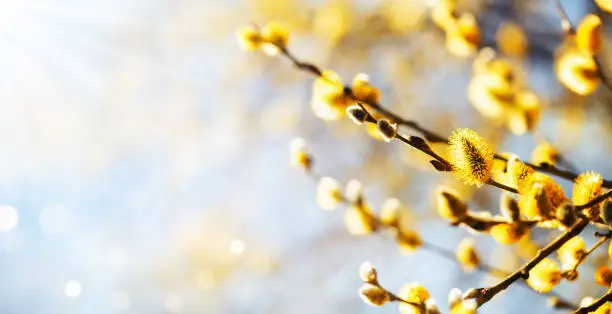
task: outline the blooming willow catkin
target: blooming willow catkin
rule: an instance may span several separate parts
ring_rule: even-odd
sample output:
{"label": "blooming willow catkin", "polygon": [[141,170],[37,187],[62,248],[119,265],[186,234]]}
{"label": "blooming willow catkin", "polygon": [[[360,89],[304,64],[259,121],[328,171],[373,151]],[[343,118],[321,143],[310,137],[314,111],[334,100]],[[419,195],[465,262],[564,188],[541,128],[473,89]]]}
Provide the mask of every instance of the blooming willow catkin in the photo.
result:
{"label": "blooming willow catkin", "polygon": [[528,285],[538,292],[543,293],[549,292],[551,290],[558,284],[559,284],[562,278],[560,269],[558,265],[552,260],[548,258],[544,258],[543,260],[539,262],[536,266],[531,269],[529,273],[529,277],[527,280]]}
{"label": "blooming willow catkin", "polygon": [[450,161],[453,167],[453,174],[461,181],[469,185],[481,186],[490,180],[491,170],[493,163],[494,154],[482,137],[472,130],[468,129],[456,129],[449,138]]}
{"label": "blooming willow catkin", "polygon": [[[581,205],[585,204],[589,202],[601,194],[601,189],[603,182],[602,176],[599,174],[591,171],[587,171],[576,178],[574,186],[572,196],[572,200],[575,205]],[[598,205],[592,207],[584,210],[585,214],[590,217],[592,217],[597,214]]]}
{"label": "blooming willow catkin", "polygon": [[[421,284],[414,282],[415,283],[404,284],[400,289],[398,293],[398,297],[408,302],[419,305],[424,305],[427,300],[431,298],[428,290],[424,288]],[[419,307],[415,307],[414,305],[401,302],[399,305],[399,309],[400,313],[405,314],[422,314],[422,313]]]}

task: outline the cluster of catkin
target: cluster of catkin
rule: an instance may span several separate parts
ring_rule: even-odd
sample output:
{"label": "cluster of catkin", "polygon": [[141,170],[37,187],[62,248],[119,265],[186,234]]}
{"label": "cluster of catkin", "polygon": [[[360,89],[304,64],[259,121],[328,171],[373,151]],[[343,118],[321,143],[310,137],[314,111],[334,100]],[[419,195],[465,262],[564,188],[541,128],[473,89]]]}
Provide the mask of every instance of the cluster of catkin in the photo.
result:
{"label": "cluster of catkin", "polygon": [[[369,135],[377,139],[387,141],[399,140],[432,157],[431,163],[437,171],[450,172],[461,182],[478,187],[490,185],[506,190],[500,198],[499,213],[473,211],[457,191],[441,185],[435,191],[437,213],[454,226],[461,226],[476,234],[487,234],[501,244],[510,245],[529,238],[533,228],[555,229],[564,232],[569,231],[580,219],[605,229],[612,225],[612,205],[601,175],[590,170],[575,176],[572,193],[568,196],[552,176],[539,171],[533,165],[555,167],[562,157],[550,143],[543,141],[534,149],[530,164],[511,153],[496,154],[483,137],[469,129],[455,129],[447,141],[445,158],[433,150],[425,139],[415,136],[402,136],[400,126],[416,127],[381,107],[381,91],[369,82],[368,75],[362,73],[355,76],[348,86],[334,70],[321,71],[316,67],[298,60],[287,50],[289,31],[279,23],[273,22],[261,27],[250,25],[238,30],[239,44],[246,50],[262,49],[268,55],[285,55],[299,68],[317,75],[313,85],[311,108],[316,116],[329,122],[347,117],[359,125],[363,125]],[[476,18],[468,12],[458,12],[454,0],[432,1],[431,19],[445,34],[447,50],[459,57],[473,57],[473,72],[467,92],[471,104],[486,118],[493,122],[505,125],[512,132],[519,135],[536,130],[542,111],[542,100],[530,89],[520,74],[516,59],[522,57],[528,47],[525,34],[516,24],[499,31],[497,37],[513,39],[501,42],[499,47],[504,56],[487,47],[481,47],[481,33]],[[373,211],[364,196],[361,184],[353,179],[344,187],[332,177],[317,178],[317,204],[328,211],[345,204],[344,220],[347,230],[353,235],[365,235],[386,229],[393,234],[402,252],[407,253],[425,245],[416,231],[405,226],[402,222],[409,213],[398,199],[392,198],[384,202],[378,212]],[[573,93],[583,96],[591,94],[602,84],[602,73],[596,58],[601,49],[601,19],[596,15],[589,14],[583,18],[575,30],[564,20],[564,28],[568,35],[557,53],[555,69],[559,82]],[[570,237],[559,247],[527,269],[524,278],[527,285],[539,293],[547,293],[564,280],[573,281],[579,277],[579,267],[593,251],[611,236],[608,232],[593,248],[587,248],[584,239],[577,235]],[[359,293],[366,303],[378,306],[391,302],[398,302],[402,313],[441,313],[426,288],[417,283],[406,284],[396,295],[380,285],[376,269],[370,263],[364,263],[359,273],[364,283]],[[449,295],[450,314],[475,313],[482,302],[477,299],[478,290],[462,292],[454,288]],[[461,242],[456,252],[456,260],[467,270],[482,267],[482,261],[471,238]],[[307,149],[304,141],[300,139],[291,143],[291,164],[312,174],[313,157]],[[601,266],[595,273],[595,282],[609,289],[612,282],[612,268]],[[612,0],[595,0],[604,12],[612,12]],[[608,302],[603,302],[595,311],[600,314],[612,312]],[[594,299],[585,299],[579,306],[588,306]]]}

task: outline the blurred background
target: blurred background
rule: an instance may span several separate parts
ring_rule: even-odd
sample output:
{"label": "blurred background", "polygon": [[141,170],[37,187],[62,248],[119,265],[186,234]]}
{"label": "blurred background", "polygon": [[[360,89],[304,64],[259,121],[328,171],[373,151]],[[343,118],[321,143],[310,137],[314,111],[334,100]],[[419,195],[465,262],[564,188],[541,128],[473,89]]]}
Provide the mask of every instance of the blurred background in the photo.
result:
{"label": "blurred background", "polygon": [[[491,283],[496,278],[480,273],[465,274],[457,264],[422,249],[404,257],[388,234],[354,238],[345,231],[341,213],[320,211],[315,203],[315,182],[289,165],[287,143],[296,136],[305,138],[315,158],[315,171],[345,182],[353,178],[363,181],[367,198],[376,209],[386,197],[397,197],[411,209],[414,228],[431,242],[452,250],[467,232],[447,225],[433,211],[433,188],[442,182],[472,195],[474,208],[496,212],[499,191],[489,188],[471,192],[449,176],[432,172],[421,154],[396,143],[390,145],[373,139],[349,121],[326,123],[314,117],[310,109],[312,78],[295,70],[287,60],[239,50],[234,33],[240,25],[278,20],[291,30],[289,47],[298,57],[337,71],[348,81],[359,72],[369,73],[372,82],[382,90],[382,103],[444,135],[459,127],[471,127],[495,144],[498,151],[511,151],[526,159],[537,142],[532,135],[516,136],[482,118],[469,103],[465,92],[471,74],[471,59],[453,56],[445,49],[443,33],[428,20],[427,1],[415,0],[232,0],[105,0],[0,0],[0,312],[9,313],[397,313],[395,304],[373,309],[359,300],[358,267],[364,259],[375,263],[384,286],[392,290],[416,280],[428,288],[443,310],[451,287],[465,289]],[[511,21],[523,27],[529,38],[529,52],[520,62],[530,86],[546,103],[539,129],[578,169],[594,169],[610,178],[610,93],[603,88],[590,97],[575,97],[559,85],[553,72],[553,56],[563,37],[551,1],[465,0],[459,4],[478,18],[485,44],[495,47],[498,25]],[[545,298],[521,287],[513,287],[482,309],[486,313],[548,313]],[[477,246],[486,262],[511,270],[522,262],[514,247],[496,245],[489,237],[477,237]],[[577,303],[583,295],[597,296],[604,290],[591,284],[592,272],[587,265],[578,284],[563,283],[557,291]],[[565,6],[574,23],[594,8],[591,1],[565,0]],[[593,243],[590,230],[584,237]],[[545,242],[544,232],[535,236]]]}

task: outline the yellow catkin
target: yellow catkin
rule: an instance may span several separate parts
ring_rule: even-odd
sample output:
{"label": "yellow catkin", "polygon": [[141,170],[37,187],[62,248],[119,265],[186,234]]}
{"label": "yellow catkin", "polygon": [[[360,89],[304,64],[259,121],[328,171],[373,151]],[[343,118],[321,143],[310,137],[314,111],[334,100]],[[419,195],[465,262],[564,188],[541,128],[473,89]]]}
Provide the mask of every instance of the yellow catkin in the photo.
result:
{"label": "yellow catkin", "polygon": [[344,223],[347,230],[351,235],[362,236],[370,234],[374,231],[376,227],[373,215],[370,210],[365,204],[361,206],[351,206],[345,211],[344,216]]}
{"label": "yellow catkin", "polygon": [[580,236],[576,236],[569,240],[564,245],[559,248],[557,252],[559,260],[563,269],[569,269],[574,267],[578,262],[586,253],[586,245],[584,241]]}
{"label": "yellow catkin", "polygon": [[476,250],[474,239],[466,238],[461,241],[457,249],[456,256],[459,262],[466,270],[471,271],[478,267],[480,263],[480,259],[478,254]]}
{"label": "yellow catkin", "polygon": [[[572,200],[575,205],[580,205],[585,204],[592,200],[601,194],[601,189],[603,182],[602,176],[599,174],[591,171],[587,171],[576,178],[575,183],[573,189]],[[598,214],[598,206],[593,206],[593,207],[586,209],[585,212],[589,217],[593,217]]]}
{"label": "yellow catkin", "polygon": [[601,33],[601,29],[602,23],[600,18],[596,15],[592,14],[587,14],[583,19],[578,26],[576,32],[576,41],[577,47],[587,54],[593,55],[601,51],[602,44]]}
{"label": "yellow catkin", "polygon": [[556,208],[560,205],[567,200],[563,188],[551,177],[547,175],[540,173],[535,173],[535,181],[542,184],[544,189],[546,192],[547,196],[550,201],[552,206]]}
{"label": "yellow catkin", "polygon": [[519,224],[509,223],[503,223],[495,225],[491,228],[490,233],[493,238],[498,242],[504,244],[513,244],[520,240],[522,237],[528,233],[528,228],[523,225]]}
{"label": "yellow catkin", "polygon": [[458,193],[454,190],[448,187],[444,186],[438,186],[435,191],[435,196],[437,212],[443,218],[452,221],[461,221],[468,211],[468,207],[459,197]]}
{"label": "yellow catkin", "polygon": [[560,269],[558,265],[552,260],[548,258],[545,258],[536,265],[529,273],[529,278],[526,280],[530,287],[536,291],[542,293],[546,293],[553,289],[557,284],[559,284],[562,278]]}
{"label": "yellow catkin", "polygon": [[453,174],[461,181],[469,185],[481,186],[488,181],[491,175],[491,171],[494,155],[490,148],[483,138],[475,132],[469,129],[456,129],[449,138],[449,152],[451,164],[453,165]]}
{"label": "yellow catkin", "polygon": [[[415,282],[403,285],[400,289],[398,293],[398,297],[406,301],[413,303],[420,304],[424,304],[430,297],[428,290],[424,288],[421,284]],[[401,302],[400,301],[399,308],[400,313],[405,314],[423,314],[419,308],[412,305]]]}
{"label": "yellow catkin", "polygon": [[[531,219],[544,218],[550,218],[555,216],[556,214],[555,210],[567,199],[561,186],[559,185],[550,177],[540,173],[533,174],[531,189],[528,193],[521,194],[519,198],[519,206],[522,214]],[[549,227],[557,227],[555,225]]]}
{"label": "yellow catkin", "polygon": [[261,37],[259,31],[256,27],[251,25],[247,25],[242,27],[237,30],[236,35],[240,48],[247,51],[251,51],[255,50],[259,48],[261,43]]}
{"label": "yellow catkin", "polygon": [[579,95],[585,96],[594,92],[597,88],[599,86],[600,80],[598,73],[597,65],[590,55],[576,51],[564,53],[558,60],[556,68],[557,77],[562,84],[571,91]]}
{"label": "yellow catkin", "polygon": [[451,314],[476,314],[477,312],[477,303],[475,299],[469,299],[467,300],[463,300],[451,308],[450,313]]}
{"label": "yellow catkin", "polygon": [[397,236],[396,240],[399,246],[400,253],[407,255],[412,253],[413,251],[422,246],[422,239],[416,231],[412,230],[406,230],[402,229],[402,230]]}
{"label": "yellow catkin", "polygon": [[594,277],[596,282],[601,285],[609,289],[612,283],[612,268],[609,267],[604,265],[605,266],[600,266],[595,272]]}
{"label": "yellow catkin", "polygon": [[446,27],[446,44],[449,51],[453,54],[460,57],[466,57],[474,54],[481,40],[481,33],[475,17],[469,13],[463,13],[459,18],[454,21],[454,23],[449,23]]}
{"label": "yellow catkin", "polygon": [[382,203],[380,214],[380,219],[383,224],[393,226],[397,225],[400,222],[402,211],[404,207],[401,201],[396,198],[389,198]]}
{"label": "yellow catkin", "polygon": [[539,165],[543,163],[547,163],[553,166],[558,161],[559,157],[559,153],[555,147],[550,143],[546,141],[542,141],[533,150],[531,156],[531,162],[534,164]]}
{"label": "yellow catkin", "polygon": [[262,49],[269,55],[274,55],[278,54],[279,50],[286,48],[288,41],[289,33],[286,27],[281,23],[272,21],[261,28],[261,39],[263,44]]}
{"label": "yellow catkin", "polygon": [[526,35],[523,29],[518,25],[514,23],[502,23],[498,29],[496,35],[496,41],[499,48],[504,54],[511,56],[515,56],[520,57],[524,56],[527,50],[528,46],[528,40]]}
{"label": "yellow catkin", "polygon": [[508,160],[507,169],[508,175],[512,185],[516,187],[521,195],[530,193],[533,184],[535,179],[535,171],[530,167],[526,165],[516,156],[511,156]]}
{"label": "yellow catkin", "polygon": [[431,11],[431,17],[434,23],[443,30],[449,29],[456,21],[454,14],[455,5],[454,0],[442,0],[440,1],[436,1]]}
{"label": "yellow catkin", "polygon": [[336,180],[330,177],[322,177],[318,182],[317,186],[317,190],[316,199],[317,203],[322,209],[327,210],[333,210],[342,203],[343,197],[340,183]]}
{"label": "yellow catkin", "polygon": [[369,79],[369,75],[362,73],[355,76],[353,80],[352,91],[353,94],[357,100],[370,104],[378,104],[380,101],[380,90],[370,84]]}
{"label": "yellow catkin", "polygon": [[363,301],[367,304],[375,306],[381,306],[390,301],[391,297],[387,291],[376,285],[368,283],[364,283],[364,284],[359,291],[359,294]]}
{"label": "yellow catkin", "polygon": [[612,13],[612,0],[595,0],[595,3],[598,5],[600,9],[609,13]]}
{"label": "yellow catkin", "polygon": [[349,97],[345,94],[342,80],[338,74],[331,70],[328,70],[323,72],[322,76],[316,79],[313,84],[311,107],[315,115],[322,120],[331,121],[338,120],[345,116],[346,109],[351,103]]}

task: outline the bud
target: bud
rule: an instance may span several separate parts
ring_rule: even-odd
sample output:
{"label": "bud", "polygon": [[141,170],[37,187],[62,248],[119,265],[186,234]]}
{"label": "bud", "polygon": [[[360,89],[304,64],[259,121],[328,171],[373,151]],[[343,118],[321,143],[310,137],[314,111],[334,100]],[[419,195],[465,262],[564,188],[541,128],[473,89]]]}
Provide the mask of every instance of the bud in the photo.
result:
{"label": "bud", "polygon": [[476,250],[475,245],[474,239],[466,238],[461,241],[459,245],[457,250],[456,257],[458,261],[465,269],[470,271],[476,269],[480,263],[480,259]]}
{"label": "bud", "polygon": [[425,314],[441,314],[441,313],[434,299],[427,299],[425,303]]}
{"label": "bud", "polygon": [[595,272],[594,277],[596,282],[602,286],[607,288],[611,288],[610,287],[612,283],[612,268],[609,267],[604,265],[605,266],[600,266]]}
{"label": "bud", "polygon": [[369,208],[362,204],[362,206],[351,206],[345,211],[344,216],[344,223],[347,230],[351,235],[360,236],[371,234],[376,228],[376,222]]}
{"label": "bud", "polygon": [[411,253],[418,248],[422,246],[422,240],[417,232],[410,230],[403,230],[398,233],[396,240],[399,246],[401,253],[406,255]]}
{"label": "bud", "polygon": [[583,96],[589,95],[595,91],[601,82],[600,76],[598,74],[598,68],[597,63],[593,60],[592,56],[578,51],[572,51],[564,54],[560,57],[557,63],[556,70],[557,76],[560,82],[567,88],[576,94]]}
{"label": "bud", "polygon": [[353,78],[352,92],[353,96],[358,100],[370,104],[378,104],[380,100],[380,90],[373,86],[369,81],[369,77],[366,73],[361,73],[357,75]]}
{"label": "bud", "polygon": [[[576,178],[572,193],[572,200],[575,205],[582,205],[587,203],[594,199],[601,194],[601,190],[603,182],[602,176],[599,174],[591,171],[587,171]],[[583,210],[586,215],[591,218],[597,214],[598,206],[593,206],[593,207]]]}
{"label": "bud", "polygon": [[390,301],[391,298],[389,293],[381,287],[369,283],[365,283],[359,291],[359,295],[365,303],[375,306],[381,306]]}
{"label": "bud", "polygon": [[342,203],[343,199],[340,183],[336,180],[330,177],[322,177],[319,181],[317,187],[317,203],[322,209],[327,210],[333,210]]}
{"label": "bud", "polygon": [[500,211],[503,216],[511,222],[515,222],[520,220],[520,212],[519,208],[518,203],[508,192],[504,192],[500,199]]}
{"label": "bud", "polygon": [[534,267],[530,270],[529,274],[529,278],[527,280],[528,285],[538,292],[542,293],[546,293],[553,289],[562,279],[561,272],[558,265],[552,260],[548,258],[546,258],[541,261]]}
{"label": "bud", "polygon": [[576,41],[578,48],[588,54],[593,55],[597,54],[601,49],[602,45],[601,30],[601,19],[597,15],[591,14],[587,14],[583,19],[578,26],[576,32]]}
{"label": "bud", "polygon": [[381,207],[380,218],[381,222],[386,225],[393,226],[397,225],[399,223],[400,215],[402,207],[402,203],[396,198],[390,198],[385,200]]}
{"label": "bud", "polygon": [[369,262],[368,263],[367,261],[362,263],[360,267],[359,274],[362,281],[373,284],[377,283],[377,272],[373,265]]}
{"label": "bud", "polygon": [[251,51],[255,50],[259,48],[261,43],[261,38],[258,30],[255,26],[249,25],[248,26],[244,26],[239,29],[236,34],[240,48],[247,51]]}
{"label": "bud", "polygon": [[480,186],[489,181],[491,175],[491,171],[494,155],[490,148],[483,138],[475,132],[469,129],[460,129],[452,131],[453,133],[449,138],[449,149],[450,161],[453,167],[452,172],[458,179],[466,184]]}
{"label": "bud", "polygon": [[459,288],[454,288],[449,292],[448,299],[449,307],[452,308],[459,304],[463,299],[461,290],[457,289]]}
{"label": "bud", "polygon": [[528,232],[528,228],[521,224],[510,224],[502,223],[496,225],[491,228],[490,233],[495,240],[500,243],[510,245],[508,244],[513,244],[520,240]]}
{"label": "bud", "polygon": [[572,205],[571,201],[567,201],[567,202],[562,203],[559,207],[556,212],[556,217],[562,225],[568,228],[574,225],[575,224],[577,219],[574,206]]}
{"label": "bud", "polygon": [[312,159],[311,155],[307,151],[306,146],[306,142],[301,138],[296,138],[291,141],[289,146],[290,154],[290,161],[291,165],[297,168],[302,169],[306,171],[310,171],[312,164]]}
{"label": "bud", "polygon": [[583,238],[579,236],[575,236],[562,245],[557,251],[559,261],[561,262],[562,268],[566,269],[570,269],[574,267],[587,253],[586,246],[585,242]]}
{"label": "bud", "polygon": [[377,127],[384,141],[389,142],[396,136],[397,132],[397,125],[393,123],[386,119],[380,119],[377,123]]}
{"label": "bud", "polygon": [[[408,302],[419,304],[424,304],[430,297],[429,291],[420,284],[416,282],[406,284],[402,286],[398,293],[398,297]],[[403,302],[400,306],[400,310],[402,309],[402,305],[405,305],[407,307],[413,308],[413,306],[408,304],[403,304]]]}
{"label": "bud", "polygon": [[348,182],[346,186],[346,199],[351,202],[359,206],[363,203],[363,186],[361,182],[357,180],[353,179]]}
{"label": "bud", "polygon": [[460,199],[455,191],[447,187],[443,186],[438,186],[435,191],[435,195],[438,213],[441,217],[454,222],[459,222],[466,216],[468,212],[468,208],[466,204],[462,201]]}
{"label": "bud", "polygon": [[539,215],[542,217],[550,217],[554,212],[554,208],[548,196],[544,187],[541,183],[537,183],[533,186],[533,190],[532,192],[535,198]]}
{"label": "bud", "polygon": [[562,274],[563,278],[570,282],[572,282],[578,279],[579,275],[579,273],[577,270],[571,269],[571,270],[563,272]]}
{"label": "bud", "polygon": [[551,165],[555,165],[559,159],[560,155],[556,148],[550,143],[546,141],[542,141],[532,150],[531,160],[533,164],[540,165],[544,163]]}
{"label": "bud", "polygon": [[512,185],[516,186],[520,194],[528,194],[531,190],[532,185],[534,180],[534,176],[535,172],[532,168],[526,165],[516,156],[511,156],[508,160],[507,167],[507,171],[509,175]]}
{"label": "bud", "polygon": [[281,23],[275,22],[271,22],[263,26],[261,30],[261,37],[263,42],[266,43],[261,47],[267,55],[273,56],[279,53],[280,49],[285,49],[287,45],[289,34],[288,30]]}
{"label": "bud", "polygon": [[355,123],[359,125],[363,124],[367,120],[368,116],[368,114],[361,105],[351,105],[346,108],[346,112],[350,119]]}
{"label": "bud", "polygon": [[609,13],[612,13],[612,0],[595,0],[595,2],[599,7],[602,10]]}
{"label": "bud", "polygon": [[551,308],[556,309],[560,308],[563,304],[561,300],[557,297],[553,296],[554,297],[549,297],[547,300],[547,306]]}
{"label": "bud", "polygon": [[476,300],[477,299],[467,299],[462,301],[457,305],[451,308],[450,314],[476,314],[477,312],[478,304]]}
{"label": "bud", "polygon": [[607,200],[603,202],[602,202],[600,206],[600,216],[604,222],[605,223],[610,226],[612,226],[612,202]]}

